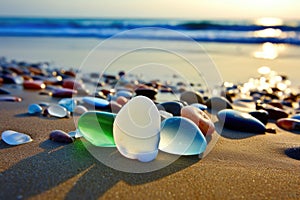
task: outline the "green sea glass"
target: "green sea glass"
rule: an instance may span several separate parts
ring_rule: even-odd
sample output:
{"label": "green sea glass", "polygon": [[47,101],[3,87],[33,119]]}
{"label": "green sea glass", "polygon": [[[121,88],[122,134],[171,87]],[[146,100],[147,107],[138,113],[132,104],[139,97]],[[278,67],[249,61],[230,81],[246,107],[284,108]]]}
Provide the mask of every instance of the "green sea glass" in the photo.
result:
{"label": "green sea glass", "polygon": [[114,141],[113,132],[113,125],[116,115],[116,114],[111,113],[107,112],[93,111],[92,111],[84,113],[79,119],[78,122],[78,129],[85,139],[86,139],[91,143],[96,146],[103,147],[114,147],[116,146]]}

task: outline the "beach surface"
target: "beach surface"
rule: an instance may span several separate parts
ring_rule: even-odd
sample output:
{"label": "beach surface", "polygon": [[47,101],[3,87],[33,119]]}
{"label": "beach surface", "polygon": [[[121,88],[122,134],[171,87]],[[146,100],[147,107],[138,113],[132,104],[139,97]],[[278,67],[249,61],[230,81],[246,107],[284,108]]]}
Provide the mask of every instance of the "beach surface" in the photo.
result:
{"label": "beach surface", "polygon": [[[26,91],[13,85],[4,87],[14,95],[22,97],[23,102],[0,102],[0,132],[7,130],[13,130],[30,135],[34,142],[17,146],[9,146],[0,139],[0,199],[154,199],[300,199],[300,161],[289,157],[285,153],[286,148],[299,147],[300,141],[300,134],[282,130],[273,123],[268,123],[267,128],[276,128],[277,133],[256,134],[244,133],[220,128],[213,134],[220,134],[219,139],[209,154],[200,160],[197,156],[182,156],[173,163],[162,169],[147,173],[128,173],[115,170],[101,163],[90,154],[80,139],[71,144],[61,144],[49,140],[49,133],[53,130],[59,129],[68,132],[76,129],[74,118],[63,119],[49,118],[41,116],[31,116],[27,114],[28,104],[42,102],[57,102],[58,99],[41,95],[34,91]],[[253,49],[260,48],[259,45],[239,45],[221,44],[218,48],[212,43],[205,46],[210,56],[219,68],[220,73],[224,80],[235,82],[246,81],[251,77],[255,76],[257,68],[264,65],[268,65],[278,71],[287,74],[297,88],[297,81],[300,69],[296,69],[297,60],[292,53],[274,60],[266,60],[256,59],[250,56]],[[36,61],[49,59],[68,67],[80,67],[80,62],[97,42],[93,40],[83,46],[64,39],[64,49],[57,38],[53,44],[49,38],[39,38],[40,43],[28,38],[0,38],[1,41],[6,41],[8,45],[2,45],[1,49],[5,48],[5,57]],[[30,40],[36,47],[23,45],[30,44]],[[14,46],[12,41],[19,42]],[[25,47],[32,50],[24,51]],[[56,48],[61,50],[55,52]]]}
{"label": "beach surface", "polygon": [[[277,134],[268,133],[261,135],[248,134],[224,129],[218,132],[221,136],[209,154],[201,160],[196,156],[183,156],[170,165],[157,171],[139,174],[121,172],[108,167],[94,158],[85,147],[80,139],[71,144],[61,144],[49,140],[49,133],[56,128],[67,132],[76,129],[73,118],[65,119],[48,118],[37,116],[28,116],[26,107],[33,101],[54,101],[49,97],[41,96],[34,92],[22,92],[13,88],[9,89],[24,99],[21,103],[7,102],[1,102],[0,111],[1,131],[12,129],[29,135],[35,140],[30,143],[18,146],[9,146],[0,140],[0,167],[1,171],[0,178],[1,191],[0,195],[1,199],[20,199],[24,198],[41,199],[95,199],[100,198],[109,199],[113,198],[128,199],[136,198],[141,199],[149,199],[158,198],[167,199],[171,198],[182,199],[190,198],[211,199],[260,199],[264,198],[271,199],[299,199],[300,172],[299,167],[299,161],[288,157],[285,153],[286,148],[299,146],[299,134],[285,131],[277,128]],[[268,124],[268,127],[277,127],[273,124]]]}

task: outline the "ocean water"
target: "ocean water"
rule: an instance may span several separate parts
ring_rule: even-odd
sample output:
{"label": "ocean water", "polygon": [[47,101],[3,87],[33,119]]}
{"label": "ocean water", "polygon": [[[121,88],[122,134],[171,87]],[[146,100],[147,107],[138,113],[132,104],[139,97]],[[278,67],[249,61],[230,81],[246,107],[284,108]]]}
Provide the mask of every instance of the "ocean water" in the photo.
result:
{"label": "ocean water", "polygon": [[[222,21],[202,20],[167,20],[133,19],[71,19],[41,18],[0,18],[0,56],[4,56],[10,59],[33,62],[45,61],[50,62],[53,67],[71,68],[85,72],[93,72],[117,74],[121,70],[129,71],[145,80],[149,80],[163,77],[168,80],[173,80],[175,76],[177,81],[181,79],[204,85],[211,81],[212,86],[219,84],[223,81],[246,82],[249,78],[257,76],[257,69],[262,66],[267,66],[281,74],[287,75],[296,86],[300,85],[299,76],[300,70],[298,65],[300,52],[300,21],[280,21],[276,23],[271,19],[265,22],[228,20]],[[112,35],[116,38],[111,40]]]}
{"label": "ocean water", "polygon": [[[197,41],[208,42],[239,43],[263,43],[267,42],[300,45],[300,21],[282,21],[278,19],[267,19],[259,21],[248,20],[225,20],[221,21],[211,20],[173,20],[129,19],[82,19],[78,18],[74,19],[68,18],[0,18],[0,36],[30,36],[69,37],[74,37],[107,38],[123,31],[135,29],[148,28],[140,31],[124,34],[123,38],[143,38],[150,39],[155,37],[155,39],[176,40],[182,39],[175,34],[171,34],[167,30],[169,29],[181,32]],[[156,29],[151,28],[156,27]]]}

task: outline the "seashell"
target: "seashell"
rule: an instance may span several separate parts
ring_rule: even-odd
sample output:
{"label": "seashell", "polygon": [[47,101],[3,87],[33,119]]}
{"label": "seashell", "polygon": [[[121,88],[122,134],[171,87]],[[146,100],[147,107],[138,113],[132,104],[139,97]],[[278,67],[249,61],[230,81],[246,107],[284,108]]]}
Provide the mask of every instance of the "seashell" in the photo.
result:
{"label": "seashell", "polygon": [[219,111],[225,109],[231,109],[233,108],[231,104],[226,98],[222,97],[212,97],[205,102],[207,103],[205,103],[208,108],[214,111]]}
{"label": "seashell", "polygon": [[93,97],[83,97],[83,102],[87,103],[89,105],[93,106],[98,109],[100,109],[107,108],[109,105],[109,101],[108,101],[104,99]]}
{"label": "seashell", "polygon": [[148,98],[144,96],[138,96],[133,98],[121,109],[116,117],[113,128],[115,142],[118,150],[124,156],[131,159],[136,159],[142,162],[149,162],[156,158],[158,151],[159,136],[160,124],[160,114],[158,110],[153,101]]}
{"label": "seashell", "polygon": [[74,111],[76,104],[77,104],[75,100],[71,98],[65,98],[61,99],[58,103],[59,105],[67,109],[67,111],[72,112]]}
{"label": "seashell", "polygon": [[266,132],[266,129],[264,124],[257,119],[250,115],[250,114],[237,111],[230,109],[226,109],[218,112],[217,116],[220,122],[223,123],[226,128],[230,129],[244,132],[257,133],[262,133]]}
{"label": "seashell", "polygon": [[30,104],[28,107],[28,113],[31,114],[38,114],[42,113],[42,109],[43,110],[41,106],[37,104]]}
{"label": "seashell", "polygon": [[264,124],[266,125],[268,123],[269,115],[267,111],[261,109],[259,110],[254,111],[248,113],[250,114],[250,115],[254,117],[260,121]]}
{"label": "seashell", "polygon": [[7,130],[3,132],[1,136],[3,141],[8,144],[11,145],[18,145],[26,143],[33,141],[31,137],[30,136],[23,133],[21,133],[11,130]]}
{"label": "seashell", "polygon": [[68,113],[66,109],[66,108],[63,107],[59,105],[52,105],[48,107],[47,110],[47,114],[49,114],[49,115],[54,117],[61,118],[67,117]]}
{"label": "seashell", "polygon": [[0,99],[0,101],[4,101],[15,102],[21,102],[22,100],[22,98],[13,96],[1,96]]}
{"label": "seashell", "polygon": [[68,134],[65,132],[61,130],[55,130],[51,131],[51,132],[49,136],[49,139],[56,142],[67,143],[72,143],[74,141],[72,137]]}
{"label": "seashell", "polygon": [[206,113],[199,109],[192,106],[185,106],[185,107],[181,109],[181,116],[189,119],[195,123],[200,129],[203,134],[206,135],[210,135],[215,131],[215,127],[213,123]]}
{"label": "seashell", "polygon": [[46,87],[46,85],[42,82],[44,81],[40,81],[36,80],[38,81],[24,81],[23,84],[23,88],[25,89],[38,90],[45,89]]}
{"label": "seashell", "polygon": [[300,120],[291,118],[281,118],[276,121],[276,125],[281,128],[289,131],[300,131]]}
{"label": "seashell", "polygon": [[80,117],[78,121],[78,130],[83,137],[91,143],[96,146],[103,147],[114,147],[116,146],[114,141],[113,132],[113,124],[115,120],[116,114],[111,113],[107,112],[91,111],[89,111],[80,116]]}
{"label": "seashell", "polygon": [[180,97],[180,100],[183,101],[187,102],[187,104],[190,104],[188,105],[195,103],[202,103],[200,104],[204,103],[203,97],[202,96],[199,92],[191,91],[185,91],[187,92],[183,92]]}
{"label": "seashell", "polygon": [[190,120],[186,118],[180,117],[173,117],[167,119],[162,122],[161,127],[160,137],[159,150],[172,154],[179,155],[197,155],[202,153],[206,150],[207,142],[204,136],[201,131],[195,123]]}
{"label": "seashell", "polygon": [[172,101],[168,102],[164,102],[157,105],[158,110],[165,110],[165,111],[170,113],[174,116],[180,116],[181,109],[183,108],[183,104],[179,102],[175,101]]}

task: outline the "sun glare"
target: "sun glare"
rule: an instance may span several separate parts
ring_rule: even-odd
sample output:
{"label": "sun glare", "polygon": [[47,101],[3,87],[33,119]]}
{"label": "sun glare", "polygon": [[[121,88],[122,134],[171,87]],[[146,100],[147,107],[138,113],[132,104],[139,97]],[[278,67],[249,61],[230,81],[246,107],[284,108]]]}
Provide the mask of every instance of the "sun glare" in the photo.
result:
{"label": "sun glare", "polygon": [[274,44],[269,42],[267,42],[262,45],[262,49],[263,50],[254,52],[253,56],[256,58],[268,59],[272,60],[278,57],[279,51],[284,49],[281,46],[281,45]]}
{"label": "sun glare", "polygon": [[268,26],[278,26],[283,25],[283,20],[279,18],[271,17],[262,17],[264,18],[260,18],[255,21],[256,26],[257,25]]}

